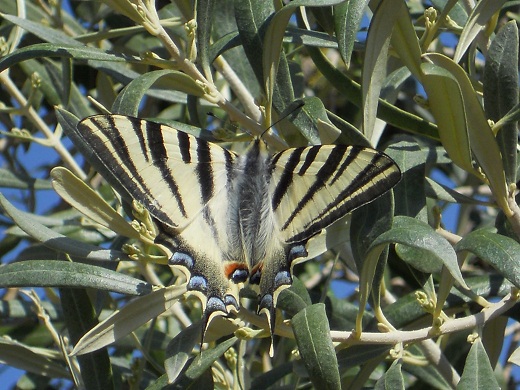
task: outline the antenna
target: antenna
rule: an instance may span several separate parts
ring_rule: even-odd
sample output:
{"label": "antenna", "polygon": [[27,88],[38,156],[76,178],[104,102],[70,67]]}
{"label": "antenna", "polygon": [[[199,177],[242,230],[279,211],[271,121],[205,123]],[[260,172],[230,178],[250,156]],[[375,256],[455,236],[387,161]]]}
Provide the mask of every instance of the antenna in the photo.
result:
{"label": "antenna", "polygon": [[298,110],[302,108],[305,104],[305,103],[302,99],[298,99],[288,105],[280,115],[279,119],[273,123],[267,128],[263,131],[259,138],[262,138],[265,133],[282,121]]}
{"label": "antenna", "polygon": [[[262,132],[259,138],[262,138],[265,133],[282,121],[298,110],[302,108],[306,103],[301,99],[297,99],[288,105],[285,109],[280,115],[278,119]],[[222,118],[220,118],[212,112],[210,110],[206,115],[217,119],[222,120]]]}

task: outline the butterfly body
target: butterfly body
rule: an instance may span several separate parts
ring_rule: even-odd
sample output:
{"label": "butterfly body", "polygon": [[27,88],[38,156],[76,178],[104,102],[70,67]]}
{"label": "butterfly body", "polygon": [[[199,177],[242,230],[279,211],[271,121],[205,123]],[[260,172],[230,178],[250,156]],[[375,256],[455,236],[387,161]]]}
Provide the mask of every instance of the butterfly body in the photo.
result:
{"label": "butterfly body", "polygon": [[340,145],[323,145],[289,149],[270,156],[263,141],[255,138],[244,154],[238,155],[219,146],[170,127],[136,118],[117,115],[98,115],[82,120],[72,136],[80,143],[86,144],[86,157],[123,196],[140,201],[154,218],[161,232],[155,240],[172,254],[168,263],[184,270],[188,278],[188,290],[198,296],[203,304],[206,324],[215,316],[239,310],[239,290],[246,282],[259,289],[259,312],[266,314],[272,331],[278,294],[292,283],[292,268],[295,263],[306,259],[309,239],[352,210],[378,197],[396,184],[400,178],[399,168],[388,156],[372,149]]}

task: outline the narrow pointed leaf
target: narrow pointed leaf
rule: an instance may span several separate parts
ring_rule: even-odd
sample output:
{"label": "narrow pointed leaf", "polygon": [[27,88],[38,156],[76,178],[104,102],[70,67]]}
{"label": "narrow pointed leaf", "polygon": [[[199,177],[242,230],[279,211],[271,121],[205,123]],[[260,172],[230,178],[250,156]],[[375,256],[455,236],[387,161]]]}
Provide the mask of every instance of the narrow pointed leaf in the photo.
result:
{"label": "narrow pointed leaf", "polygon": [[464,69],[446,56],[438,54],[429,54],[428,59],[434,62],[434,64],[441,67],[450,73],[454,78],[460,89],[461,96],[466,119],[466,123],[470,146],[475,158],[485,174],[497,202],[504,211],[510,209],[507,204],[508,190],[506,182],[502,160],[496,139],[485,116],[483,108],[478,98],[478,94]]}
{"label": "narrow pointed leaf", "polygon": [[365,57],[365,61],[363,65],[362,82],[361,84],[363,93],[363,132],[372,143],[376,145],[377,141],[372,138],[376,118],[381,87],[386,76],[387,55],[390,41],[396,20],[404,3],[399,0],[388,0],[380,3],[376,11],[368,32]]}
{"label": "narrow pointed leaf", "polygon": [[38,375],[42,375],[54,378],[70,378],[70,374],[63,366],[32,349],[18,342],[2,336],[0,339],[0,360],[3,364],[18,368]]}
{"label": "narrow pointed leaf", "polygon": [[298,346],[299,350],[312,382],[316,388],[327,389],[336,389],[340,388],[340,378],[337,359],[330,335],[330,330],[324,304],[316,304],[306,308],[294,316],[292,320],[292,325]]}
{"label": "narrow pointed leaf", "polygon": [[193,361],[185,372],[185,376],[191,380],[195,379],[199,377],[208,370],[211,365],[231,347],[238,341],[237,337],[233,336],[227,340],[220,343],[215,347],[201,352]]}
{"label": "narrow pointed leaf", "polygon": [[334,6],[334,18],[335,30],[338,42],[338,49],[347,67],[349,67],[352,53],[367,1],[365,0],[354,0],[350,1],[347,1]]}
{"label": "narrow pointed leaf", "polygon": [[130,238],[139,239],[139,233],[119,214],[109,205],[91,188],[67,169],[62,167],[56,167],[51,171],[52,183],[55,190],[64,200],[87,217],[117,233]]}
{"label": "narrow pointed leaf", "polygon": [[38,23],[30,20],[12,15],[5,14],[1,14],[2,18],[9,21],[14,24],[19,26],[28,32],[33,34],[40,39],[44,40],[50,43],[69,45],[80,46],[84,46],[83,44],[77,41],[66,34],[62,31],[48,27],[42,23]]}
{"label": "narrow pointed leaf", "polygon": [[506,0],[480,0],[473,9],[466,23],[460,36],[459,41],[454,56],[454,61],[458,63],[468,48],[474,41],[478,33],[482,31],[493,15],[501,9]]}
{"label": "narrow pointed leaf", "polygon": [[186,285],[179,286],[171,286],[159,289],[145,296],[135,299],[106,319],[83,336],[72,351],[72,355],[79,355],[94,351],[106,346],[120,339],[147,322],[161,314],[170,308],[186,291]]}
{"label": "narrow pointed leaf", "polygon": [[[406,7],[400,7],[398,10],[397,19],[392,34],[391,41],[391,45],[396,52],[400,59],[406,67],[415,77],[420,78],[420,68],[422,51],[417,33],[409,11]],[[386,3],[386,0],[381,2]]]}
{"label": "narrow pointed leaf", "polygon": [[15,222],[17,226],[30,236],[50,248],[59,252],[63,252],[71,255],[95,261],[101,261],[121,259],[127,259],[127,255],[122,252],[114,250],[101,249],[100,247],[76,241],[56,232],[37,222],[35,218],[31,214],[23,212],[17,209],[0,193],[0,205],[11,219]]}
{"label": "narrow pointed leaf", "polygon": [[138,57],[125,56],[107,52],[91,47],[80,45],[80,46],[65,44],[44,43],[42,44],[37,44],[23,48],[5,56],[0,59],[0,72],[22,61],[33,58],[50,57],[60,57],[73,58],[76,60],[84,59],[102,61],[111,61],[125,63],[129,61],[137,63],[142,62],[142,59]]}
{"label": "narrow pointed leaf", "polygon": [[207,79],[211,79],[210,56],[209,50],[211,39],[211,31],[213,26],[214,16],[214,7],[217,2],[214,0],[198,0],[196,4],[197,6],[196,12],[197,20],[196,32],[197,38],[196,43],[198,59]]}
{"label": "narrow pointed leaf", "polygon": [[168,376],[168,383],[174,383],[185,366],[188,361],[194,347],[200,340],[202,332],[202,327],[201,322],[197,322],[182,331],[169,342],[166,351],[166,358],[164,364],[165,369]]}
{"label": "narrow pointed leaf", "polygon": [[21,189],[33,189],[37,190],[44,189],[51,189],[52,187],[50,180],[39,179],[35,179],[30,177],[22,177],[18,175],[10,170],[4,168],[0,168],[0,187],[6,188]]}
{"label": "narrow pointed leaf", "polygon": [[451,159],[455,163],[468,172],[474,172],[471,153],[465,110],[459,85],[453,76],[445,69],[439,66],[425,62],[421,67],[423,74],[422,81],[428,96],[429,107],[435,117],[439,132],[441,141]]}
{"label": "narrow pointed leaf", "polygon": [[484,261],[497,269],[502,275],[520,289],[520,244],[514,240],[510,238],[493,232],[488,229],[480,229],[466,235],[455,247],[456,252],[467,251],[474,254]]}
{"label": "narrow pointed leaf", "polygon": [[[434,139],[438,140],[439,136],[436,125],[430,122],[426,122],[421,118],[397,107],[380,98],[378,110],[378,117],[388,123],[402,129]],[[318,48],[308,47],[307,50],[314,63],[323,75],[339,92],[347,97],[349,101],[357,107],[362,107],[362,102],[360,85],[345,75],[330,62]]]}
{"label": "narrow pointed leaf", "polygon": [[485,390],[500,389],[487,355],[480,339],[479,339],[474,342],[466,359],[463,373],[456,389],[480,389]]}
{"label": "narrow pointed leaf", "polygon": [[[518,28],[515,22],[511,21],[502,27],[493,40],[487,54],[484,71],[483,89],[485,109],[487,117],[495,122],[499,121],[503,117],[517,104],[519,99],[518,84],[518,51],[519,43]],[[500,148],[506,176],[508,183],[516,183],[518,127],[517,122],[512,122],[504,125],[497,133],[497,141]]]}
{"label": "narrow pointed leaf", "polygon": [[[75,344],[81,337],[86,332],[98,323],[94,309],[89,297],[87,290],[75,288],[60,288],[60,295],[63,314],[71,344]],[[84,386],[89,389],[105,389],[109,390],[114,388],[113,378],[109,355],[107,349],[102,349],[89,354],[78,356],[77,360],[80,366],[81,374]]]}
{"label": "narrow pointed leaf", "polygon": [[26,261],[6,264],[0,267],[0,287],[87,287],[116,292],[123,294],[136,295],[141,295],[151,293],[151,285],[133,277],[97,266],[86,264],[55,260],[28,260]]}
{"label": "narrow pointed leaf", "polygon": [[141,75],[130,82],[118,95],[112,107],[112,112],[125,115],[138,116],[138,110],[143,98],[152,85],[161,81],[164,86],[183,92],[187,94],[199,97],[203,96],[204,92],[202,88],[189,76],[181,72],[170,70],[156,70]]}

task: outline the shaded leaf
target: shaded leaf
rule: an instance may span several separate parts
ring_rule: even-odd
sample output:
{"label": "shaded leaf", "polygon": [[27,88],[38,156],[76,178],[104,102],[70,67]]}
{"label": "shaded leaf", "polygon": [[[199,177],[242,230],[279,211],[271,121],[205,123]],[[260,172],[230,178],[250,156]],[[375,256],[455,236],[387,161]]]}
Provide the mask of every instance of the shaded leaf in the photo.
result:
{"label": "shaded leaf", "polygon": [[52,189],[51,181],[47,180],[41,179],[36,179],[29,177],[22,177],[18,175],[10,170],[4,168],[0,168],[0,187],[12,188],[17,189],[33,189],[37,190],[48,189]]}
{"label": "shaded leaf", "polygon": [[37,374],[47,376],[53,378],[69,378],[70,376],[69,372],[60,364],[50,359],[46,356],[16,341],[3,337],[0,340],[0,360],[5,364]]}
{"label": "shaded leaf", "polygon": [[395,214],[413,217],[426,222],[427,218],[425,187],[425,165],[428,152],[424,150],[413,140],[409,138],[405,138],[399,142],[392,144],[385,152],[397,163],[402,173],[401,181],[393,189],[396,202],[395,207]]}
{"label": "shaded leaf", "polygon": [[213,25],[214,7],[217,1],[211,0],[198,0],[196,3],[197,8],[196,9],[197,23],[196,27],[197,41],[193,40],[193,45],[196,45],[197,51],[196,55],[204,72],[206,79],[211,80],[211,69],[210,67],[211,59],[209,51],[211,36],[211,32]]}
{"label": "shaded leaf", "polygon": [[[360,85],[348,77],[340,70],[335,67],[324,55],[318,48],[308,47],[307,50],[317,68],[330,83],[335,88],[342,94],[346,96],[351,103],[358,107],[362,106],[361,92]],[[426,122],[421,118],[397,107],[381,99],[378,108],[378,117],[388,123],[402,129],[407,130],[413,133],[434,139],[440,139],[436,125],[430,122]]]}
{"label": "shaded leaf", "polygon": [[293,363],[293,362],[280,364],[274,367],[270,370],[258,376],[252,381],[251,386],[251,390],[263,390],[268,388],[273,385],[279,380],[293,372]]}
{"label": "shaded leaf", "polygon": [[62,31],[55,29],[49,27],[43,24],[32,21],[25,18],[21,18],[13,15],[1,14],[3,18],[19,26],[25,30],[33,34],[37,37],[50,43],[66,45],[83,46],[83,44],[77,41],[66,34]]}
{"label": "shaded leaf", "polygon": [[[406,360],[402,365],[402,371],[413,375],[418,378],[424,383],[429,385],[433,389],[450,389],[454,386],[446,380],[439,370],[437,366],[433,364],[419,365],[412,363],[406,363]],[[408,346],[407,350],[414,356],[419,356],[426,358],[420,347],[416,344]]]}
{"label": "shaded leaf", "polygon": [[199,97],[203,96],[204,92],[201,86],[196,83],[191,77],[181,72],[170,70],[156,70],[141,75],[130,82],[118,95],[112,107],[112,112],[124,115],[138,116],[138,111],[142,98],[152,86],[160,79],[164,78],[163,84],[167,82],[167,86],[171,89],[181,91],[187,94]]}
{"label": "shaded leaf", "polygon": [[441,141],[452,161],[468,172],[474,172],[471,153],[470,144],[462,95],[460,88],[455,78],[444,68],[434,64],[426,63],[421,66],[423,74],[422,81],[425,89],[428,95],[429,106],[436,120],[438,126]]}
{"label": "shaded leaf", "polygon": [[[60,295],[62,308],[64,317],[71,343],[74,344],[80,339],[83,334],[98,323],[94,309],[86,290],[82,289],[60,288]],[[113,389],[114,385],[112,375],[112,369],[108,352],[105,348],[86,355],[78,356],[78,361],[80,366],[82,381],[85,388],[92,389]]]}
{"label": "shaded leaf", "polygon": [[520,244],[511,238],[498,234],[494,233],[488,229],[484,228],[471,232],[460,240],[455,247],[456,252],[465,251],[471,252],[487,263],[494,267],[506,278],[512,282],[515,286],[520,288]]}
{"label": "shaded leaf", "polygon": [[488,321],[484,327],[482,334],[482,342],[491,365],[492,369],[494,370],[497,364],[504,344],[504,340],[506,333],[506,329],[508,321],[508,317],[504,316],[499,316],[489,321]]}
{"label": "shaded leaf", "polygon": [[66,253],[72,256],[75,256],[95,261],[112,261],[118,259],[127,259],[127,255],[120,251],[103,249],[96,246],[76,241],[66,237],[61,234],[57,233],[36,221],[32,214],[26,213],[16,209],[1,193],[0,196],[0,204],[6,213],[16,224],[19,227],[30,236],[41,242],[46,246],[56,251]]}
{"label": "shaded leaf", "polygon": [[[451,245],[442,237],[434,232],[432,228],[425,223],[410,217],[399,216],[394,218],[392,229],[382,234],[372,243],[369,253],[376,251],[378,247],[391,243],[400,244],[409,247],[413,251],[410,257],[406,256],[402,259],[414,267],[424,272],[430,273],[439,271],[443,265],[447,268],[456,281],[462,286],[467,287],[459,268],[456,254]],[[399,252],[398,244],[395,249]]]}
{"label": "shaded leaf", "polygon": [[[493,40],[489,48],[486,59],[484,71],[483,89],[485,110],[488,118],[496,122],[503,117],[518,104],[519,97],[518,88],[518,49],[519,43],[518,28],[515,22],[511,21],[502,27]],[[498,131],[497,136],[505,171],[505,176],[509,183],[515,183],[517,171],[517,152],[518,130],[517,122],[506,124]]]}
{"label": "shaded leaf", "polygon": [[404,9],[404,2],[397,0],[387,0],[379,4],[369,28],[366,46],[365,60],[363,65],[362,80],[361,84],[362,88],[363,110],[363,132],[373,145],[377,144],[378,139],[374,139],[373,134],[377,112],[381,87],[386,77],[386,68],[388,57],[387,55],[393,30],[402,8]]}
{"label": "shaded leaf", "polygon": [[366,5],[366,0],[354,0],[352,1],[347,1],[334,6],[334,29],[337,37],[338,49],[347,67],[348,68],[358,32]]}
{"label": "shaded leaf", "polygon": [[294,316],[291,323],[294,331],[299,350],[312,382],[316,388],[329,389],[336,389],[340,388],[340,378],[335,350],[330,337],[330,332],[324,304],[315,304],[304,309]]}
{"label": "shaded leaf", "polygon": [[222,342],[221,342],[213,348],[203,351],[198,355],[195,358],[185,372],[185,376],[191,380],[195,379],[202,375],[213,363],[217,359],[223,354],[232,346],[237,342],[237,338],[234,336]]}
{"label": "shaded leaf", "polygon": [[390,367],[380,379],[376,383],[374,390],[384,390],[388,389],[390,390],[405,389],[404,380],[401,370],[401,364],[400,360],[395,360]]}
{"label": "shaded leaf", "polygon": [[[508,190],[505,178],[502,160],[496,139],[485,116],[481,103],[471,81],[463,68],[444,55],[436,54],[429,54],[428,59],[432,61],[438,66],[447,71],[452,75],[453,79],[460,89],[462,107],[453,108],[451,109],[462,109],[461,113],[452,112],[457,118],[461,115],[464,115],[465,119],[463,124],[466,128],[467,134],[472,153],[485,174],[497,203],[498,203],[502,210],[510,210],[507,202],[508,194]],[[459,105],[459,99],[454,103]],[[440,101],[435,103],[443,104]],[[439,116],[435,118],[439,121]],[[443,141],[443,146],[446,146]]]}
{"label": "shaded leaf", "polygon": [[291,316],[294,315],[302,310],[306,307],[313,304],[312,303],[309,293],[306,287],[297,277],[293,276],[293,282],[289,289],[284,289],[280,294],[277,301],[277,307],[286,311],[290,317]]}
{"label": "shaded leaf", "polygon": [[0,58],[0,72],[22,61],[33,58],[48,57],[60,57],[73,58],[76,60],[86,59],[84,60],[113,61],[125,63],[129,61],[138,63],[143,60],[138,57],[133,57],[120,54],[106,52],[95,48],[79,45],[45,43],[41,44],[37,44],[16,50],[12,53]]}
{"label": "shaded leaf", "polygon": [[201,322],[197,322],[182,331],[169,342],[166,351],[166,357],[164,365],[168,378],[168,383],[174,383],[185,366],[189,359],[191,353],[194,347],[200,339],[202,332]]}

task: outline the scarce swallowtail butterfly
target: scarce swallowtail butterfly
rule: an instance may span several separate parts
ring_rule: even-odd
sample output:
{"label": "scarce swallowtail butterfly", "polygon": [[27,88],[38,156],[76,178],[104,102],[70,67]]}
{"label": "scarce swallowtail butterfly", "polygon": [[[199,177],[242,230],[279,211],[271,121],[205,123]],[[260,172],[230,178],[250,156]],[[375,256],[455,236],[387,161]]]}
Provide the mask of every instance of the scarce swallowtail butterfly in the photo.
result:
{"label": "scarce swallowtail butterfly", "polygon": [[292,265],[307,257],[307,241],[351,211],[375,199],[390,189],[400,180],[401,174],[395,162],[382,152],[357,146],[326,145],[292,148],[269,156],[265,143],[258,138],[253,141],[244,154],[240,155],[186,133],[167,126],[132,117],[117,115],[98,115],[84,119],[77,127],[75,136],[88,147],[87,159],[121,195],[139,201],[153,217],[160,231],[155,241],[172,252],[168,264],[183,268],[188,278],[187,288],[201,299],[204,310],[204,333],[212,317],[239,310],[239,288],[245,283],[257,286],[259,291],[259,312],[266,314],[272,334],[274,329],[276,304],[279,293],[292,284]]}

